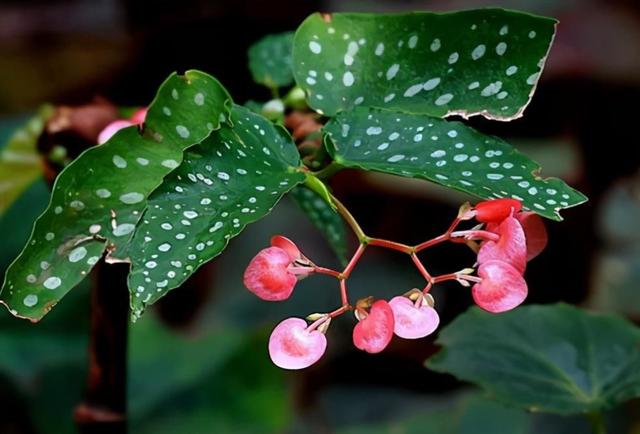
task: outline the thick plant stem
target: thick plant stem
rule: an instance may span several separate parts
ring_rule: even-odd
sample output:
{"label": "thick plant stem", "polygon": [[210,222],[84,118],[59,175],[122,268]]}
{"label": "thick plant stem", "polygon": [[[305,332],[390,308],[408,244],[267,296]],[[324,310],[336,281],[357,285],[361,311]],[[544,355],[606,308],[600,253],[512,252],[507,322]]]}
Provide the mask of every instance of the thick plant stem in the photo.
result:
{"label": "thick plant stem", "polygon": [[126,409],[126,401],[127,335],[129,319],[129,296],[127,285],[128,264],[108,265],[102,262],[97,266],[93,284],[91,302],[91,326],[89,348],[89,368],[85,400],[75,408],[75,420],[81,433],[99,434],[104,433],[127,434]]}
{"label": "thick plant stem", "polygon": [[587,415],[589,420],[594,434],[607,434],[606,426],[604,422],[604,418],[601,412],[594,412]]}

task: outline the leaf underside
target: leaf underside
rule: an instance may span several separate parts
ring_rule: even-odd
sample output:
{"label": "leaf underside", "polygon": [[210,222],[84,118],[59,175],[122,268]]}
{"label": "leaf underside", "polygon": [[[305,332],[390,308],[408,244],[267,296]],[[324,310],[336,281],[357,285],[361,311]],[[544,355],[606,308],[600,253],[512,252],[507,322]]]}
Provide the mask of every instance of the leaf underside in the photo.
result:
{"label": "leaf underside", "polygon": [[255,82],[263,85],[272,89],[291,85],[293,82],[293,75],[291,66],[292,60],[292,48],[294,32],[283,32],[285,33],[274,34],[266,36],[251,46],[248,51],[249,63],[249,68]]}
{"label": "leaf underside", "polygon": [[296,147],[288,133],[264,118],[240,106],[234,106],[231,117],[232,127],[224,126],[202,143],[188,150],[182,165],[167,178],[148,200],[148,208],[131,244],[132,271],[129,276],[129,286],[131,293],[132,312],[134,319],[141,315],[146,305],[151,304],[182,283],[199,267],[222,252],[230,239],[240,233],[246,225],[264,217],[285,193],[304,180],[306,175],[298,171],[300,162]]}
{"label": "leaf underside", "polygon": [[49,206],[36,222],[31,236],[25,248],[8,270],[1,293],[2,301],[14,315],[36,321],[40,319],[73,287],[88,274],[107,248],[112,260],[127,259],[122,256],[146,205],[146,198],[162,181],[165,176],[180,164],[184,149],[205,139],[227,116],[232,102],[227,92],[212,76],[196,71],[189,71],[183,76],[171,75],[160,88],[156,97],[150,106],[142,134],[135,126],[121,130],[105,144],[87,150],[64,170],[57,178]]}
{"label": "leaf underside", "polygon": [[499,400],[534,411],[568,414],[596,412],[611,408],[629,399],[640,395],[640,330],[616,316],[591,314],[572,306],[559,304],[543,306],[526,306],[505,314],[495,315],[473,308],[460,316],[440,333],[438,344],[444,348],[427,362],[428,368],[451,374],[463,380],[477,384]]}
{"label": "leaf underside", "polygon": [[534,91],[555,32],[555,20],[502,9],[480,9],[450,13],[417,13],[386,15],[339,13],[331,15],[315,14],[306,19],[296,32],[293,50],[293,70],[296,81],[307,93],[310,106],[329,116],[359,105],[440,116],[455,114],[464,116],[481,115],[491,119],[510,120],[521,116]]}
{"label": "leaf underside", "polygon": [[414,115],[362,108],[358,108],[352,111],[340,113],[325,126],[327,150],[337,162],[345,166],[429,180],[442,185],[469,193],[484,199],[510,197],[520,200],[524,207],[551,219],[560,220],[559,210],[577,205],[587,200],[585,196],[568,186],[560,179],[539,177],[540,166],[499,138],[484,135],[460,122],[453,122],[424,115]]}

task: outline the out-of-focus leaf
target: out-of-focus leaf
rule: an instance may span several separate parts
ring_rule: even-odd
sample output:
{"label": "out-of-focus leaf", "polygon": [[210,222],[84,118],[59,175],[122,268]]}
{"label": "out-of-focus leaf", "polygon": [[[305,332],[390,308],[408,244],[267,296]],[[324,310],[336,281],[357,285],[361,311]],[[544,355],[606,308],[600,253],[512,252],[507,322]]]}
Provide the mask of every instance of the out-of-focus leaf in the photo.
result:
{"label": "out-of-focus leaf", "polygon": [[146,305],[151,304],[182,283],[199,267],[222,252],[230,239],[240,233],[246,225],[265,217],[283,195],[305,179],[305,174],[299,170],[300,160],[294,142],[285,130],[243,107],[235,106],[231,115],[232,127],[224,126],[205,141],[187,151],[182,165],[165,179],[164,183],[149,198],[147,210],[131,244],[132,270],[129,277],[133,318],[140,316]]}
{"label": "out-of-focus leaf", "polygon": [[291,67],[292,61],[292,48],[294,32],[283,32],[285,33],[274,34],[266,36],[251,46],[248,52],[249,60],[249,68],[253,77],[254,81],[272,89],[291,85],[293,82],[293,75]]}
{"label": "out-of-focus leaf", "polygon": [[7,272],[1,294],[1,302],[7,306],[13,315],[38,321],[73,287],[86,276],[103,254],[106,248],[111,259],[126,260],[125,247],[130,240],[146,203],[147,196],[161,183],[163,178],[180,164],[184,149],[204,139],[228,116],[231,102],[228,92],[212,77],[199,71],[187,71],[184,76],[172,75],[163,83],[149,108],[142,135],[135,126],[121,130],[106,143],[89,149],[63,170],[56,181],[49,206],[36,222],[29,242]]}
{"label": "out-of-focus leaf", "polygon": [[339,214],[331,208],[329,204],[318,195],[307,187],[300,186],[295,188],[291,191],[291,195],[294,200],[306,214],[312,222],[320,231],[324,235],[332,249],[341,263],[346,266],[347,260],[347,234],[344,222]]}
{"label": "out-of-focus leaf", "polygon": [[631,398],[640,396],[640,330],[617,316],[592,314],[568,305],[559,304],[543,306],[526,306],[497,316],[473,307],[441,331],[437,342],[444,348],[426,362],[429,368],[454,375],[460,379],[477,384],[499,400],[531,410],[568,415],[569,414],[597,412],[611,408]]}
{"label": "out-of-focus leaf", "polygon": [[37,140],[42,131],[47,118],[51,115],[53,108],[49,106],[43,106],[35,116],[30,119],[12,135],[8,142],[0,151],[0,217],[4,214],[9,207],[36,179],[42,175],[42,164],[36,146]]}
{"label": "out-of-focus leaf", "polygon": [[349,428],[340,430],[339,434],[495,434],[503,432],[511,434],[529,434],[530,416],[520,409],[508,408],[499,403],[484,398],[475,393],[469,393],[462,396],[454,407],[445,409],[426,411],[416,416],[383,424],[379,423],[375,425]]}
{"label": "out-of-focus leaf", "polygon": [[283,371],[273,366],[266,353],[257,355],[256,348],[267,348],[267,335],[249,336],[228,330],[187,338],[175,335],[165,330],[149,317],[132,328],[132,350],[130,368],[133,381],[129,389],[131,424],[135,433],[171,434],[182,432],[193,434],[228,433],[264,434],[282,432],[291,419],[290,401]]}
{"label": "out-of-focus leaf", "polygon": [[338,163],[344,166],[377,171],[402,176],[424,179],[483,198],[511,197],[522,201],[524,207],[548,218],[560,220],[559,210],[577,205],[587,200],[585,196],[568,186],[561,179],[540,177],[540,166],[499,138],[485,135],[459,122],[452,122],[424,115],[415,115],[363,108],[358,108],[352,111],[340,113],[324,127],[328,137],[325,141],[329,152]]}
{"label": "out-of-focus leaf", "polygon": [[307,92],[309,104],[318,111],[330,116],[359,105],[440,116],[456,114],[464,116],[481,115],[490,119],[510,120],[521,116],[533,93],[546,58],[555,30],[555,20],[502,9],[480,9],[452,13],[366,14],[344,13],[310,15],[297,30],[293,50],[293,69],[297,84]]}

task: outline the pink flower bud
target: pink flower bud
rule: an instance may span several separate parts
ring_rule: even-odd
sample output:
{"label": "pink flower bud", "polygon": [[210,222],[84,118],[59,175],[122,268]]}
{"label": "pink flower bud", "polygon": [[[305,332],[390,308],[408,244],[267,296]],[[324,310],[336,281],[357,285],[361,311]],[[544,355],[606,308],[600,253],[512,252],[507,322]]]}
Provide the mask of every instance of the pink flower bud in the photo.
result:
{"label": "pink flower bud", "polygon": [[479,203],[475,206],[476,214],[476,219],[481,222],[490,223],[488,222],[499,223],[512,214],[520,211],[522,206],[520,201],[508,198],[488,200]]}
{"label": "pink flower bud", "polygon": [[394,315],[389,303],[383,300],[378,300],[371,306],[369,314],[363,319],[359,321],[354,328],[353,335],[353,340],[354,344],[357,348],[370,353],[378,353],[384,350],[392,339],[394,328]]}
{"label": "pink flower bud", "polygon": [[298,279],[288,268],[291,265],[292,261],[288,254],[283,249],[276,247],[271,247],[261,250],[251,261],[245,271],[243,281],[246,287],[260,298],[269,301],[280,301],[289,298]]}
{"label": "pink flower bud", "polygon": [[318,361],[322,356],[326,350],[327,344],[326,336],[318,330],[307,330],[307,324],[303,319],[297,318],[288,318],[279,323],[273,331],[270,337],[268,346],[271,359],[274,364],[284,369],[289,369],[293,370],[306,368]]}
{"label": "pink flower bud", "polygon": [[107,125],[100,133],[98,137],[98,144],[103,144],[106,142],[121,129],[134,125],[133,123],[127,120],[116,120]]}
{"label": "pink flower bud", "polygon": [[[439,324],[439,316],[436,310],[427,304],[417,305],[409,299],[403,296],[396,296],[388,302],[394,314],[394,333],[401,338],[410,339],[416,339],[428,336],[436,330]],[[419,300],[423,300],[421,294]]]}
{"label": "pink flower bud", "polygon": [[478,275],[482,278],[481,282],[474,285],[472,289],[472,295],[474,300],[477,305],[487,311],[494,313],[504,312],[513,309],[522,303],[526,298],[528,291],[527,285],[520,272],[507,262],[496,260],[490,260],[481,264],[478,271]]}
{"label": "pink flower bud", "polygon": [[547,244],[548,238],[547,232],[542,218],[538,215],[532,212],[523,212],[515,215],[515,217],[521,224],[525,234],[527,250],[527,262],[534,258],[544,250]]}
{"label": "pink flower bud", "polygon": [[487,241],[483,242],[477,257],[478,263],[481,264],[493,260],[497,260],[507,262],[517,269],[522,275],[525,271],[527,259],[527,248],[525,235],[521,224],[515,217],[506,217],[497,227],[490,225],[493,232],[497,233],[501,238],[497,241]]}

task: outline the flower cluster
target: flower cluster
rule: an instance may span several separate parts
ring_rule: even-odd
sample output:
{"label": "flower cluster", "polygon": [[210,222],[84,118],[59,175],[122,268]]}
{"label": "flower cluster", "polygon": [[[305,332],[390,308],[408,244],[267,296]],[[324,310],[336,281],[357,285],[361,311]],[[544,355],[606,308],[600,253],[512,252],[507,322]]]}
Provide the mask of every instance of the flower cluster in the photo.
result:
{"label": "flower cluster", "polygon": [[[311,314],[306,318],[288,318],[277,325],[269,339],[269,355],[277,366],[287,369],[303,369],[313,364],[321,358],[327,347],[326,333],[332,319],[348,311],[353,311],[357,321],[353,331],[353,342],[356,348],[371,353],[379,353],[387,347],[394,335],[406,339],[416,339],[430,336],[439,326],[439,317],[430,291],[434,284],[446,281],[454,281],[471,288],[472,297],[477,305],[492,313],[504,312],[521,304],[527,296],[528,288],[523,276],[527,262],[540,253],[546,246],[547,234],[541,218],[534,213],[522,211],[520,202],[513,199],[498,199],[481,202],[472,208],[468,203],[462,206],[458,215],[445,233],[414,246],[366,236],[348,211],[334,198],[340,212],[358,235],[360,245],[343,272],[318,266],[308,259],[292,241],[282,236],[272,237],[271,246],[260,251],[251,261],[244,274],[244,285],[258,297],[267,301],[282,301],[290,297],[298,281],[314,273],[331,275],[339,281],[342,305],[332,312]],[[424,289],[413,289],[388,301],[369,297],[359,300],[353,306],[349,301],[346,284],[351,272],[368,246],[376,246],[404,252],[410,256],[414,264],[426,281]],[[418,257],[418,252],[446,241],[465,243],[477,252],[477,261],[474,267],[438,276],[432,276]],[[469,230],[456,230],[460,222],[476,219],[480,224]]]}

